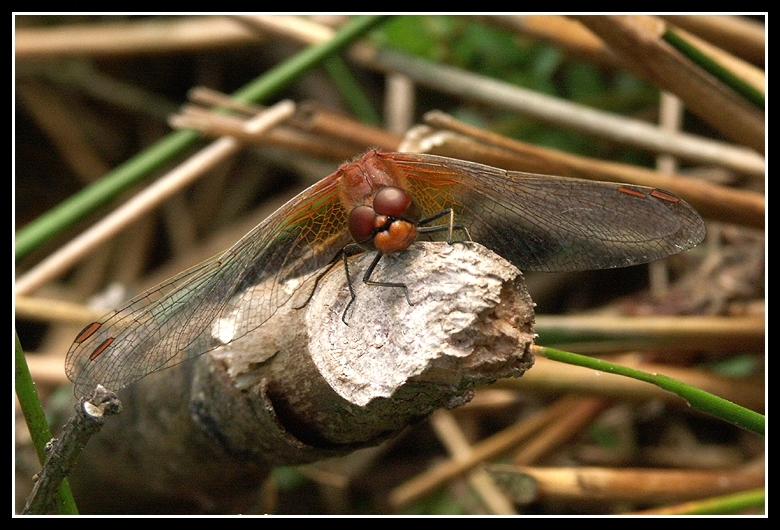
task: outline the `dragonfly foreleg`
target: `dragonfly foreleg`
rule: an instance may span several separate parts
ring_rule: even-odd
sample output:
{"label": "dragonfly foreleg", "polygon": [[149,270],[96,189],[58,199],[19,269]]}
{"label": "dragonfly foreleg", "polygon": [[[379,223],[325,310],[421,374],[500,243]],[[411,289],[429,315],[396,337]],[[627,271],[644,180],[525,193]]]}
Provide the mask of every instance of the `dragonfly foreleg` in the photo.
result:
{"label": "dragonfly foreleg", "polygon": [[[456,241],[459,242],[464,243],[473,241],[468,230],[465,226],[454,222],[454,212],[450,207],[419,221],[418,226],[418,233],[431,233],[447,231],[447,244],[453,244],[453,234],[455,230],[460,230],[465,233],[467,241]],[[438,225],[426,227],[421,225],[426,224],[446,216],[449,216],[449,223],[442,225]]]}
{"label": "dragonfly foreleg", "polygon": [[320,273],[319,273],[315,279],[313,288],[305,301],[299,306],[293,308],[297,310],[302,309],[307,306],[312,299],[322,278],[330,272],[336,264],[338,264],[341,260],[341,256],[345,251],[347,249],[343,249],[338,252],[324,270]]}
{"label": "dragonfly foreleg", "polygon": [[[362,281],[367,285],[382,287],[399,288],[403,289],[407,302],[410,306],[414,305],[411,301],[409,297],[408,287],[403,283],[375,281],[370,279],[379,261],[384,254],[378,251],[364,274]],[[349,272],[348,265],[347,252],[345,248],[344,257],[344,265],[351,298],[342,315],[342,320],[347,326],[346,316],[347,312],[354,302],[356,297]]]}

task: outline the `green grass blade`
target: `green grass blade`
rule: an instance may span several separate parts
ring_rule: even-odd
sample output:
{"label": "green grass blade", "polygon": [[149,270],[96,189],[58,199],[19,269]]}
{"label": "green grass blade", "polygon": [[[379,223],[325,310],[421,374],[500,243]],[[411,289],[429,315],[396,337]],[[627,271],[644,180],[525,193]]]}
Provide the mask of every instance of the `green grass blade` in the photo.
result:
{"label": "green grass blade", "polygon": [[667,29],[662,38],[698,65],[717,78],[722,82],[734,90],[756,107],[762,110],[765,110],[765,96],[758,90],[708,56],[708,55],[680,36],[673,29]]}
{"label": "green grass blade", "polygon": [[761,414],[682,382],[669,377],[658,374],[653,374],[587,356],[540,346],[534,348],[535,354],[557,361],[593,369],[601,372],[617,374],[647,382],[673,393],[685,399],[689,405],[701,411],[719,418],[745,429],[761,435],[765,434],[765,417]]}
{"label": "green grass blade", "polygon": [[[41,465],[46,461],[45,446],[52,439],[52,435],[28,368],[22,347],[19,338],[15,335],[15,389],[20,405],[23,414]],[[57,511],[61,514],[79,514],[67,480],[63,480],[55,500]]]}

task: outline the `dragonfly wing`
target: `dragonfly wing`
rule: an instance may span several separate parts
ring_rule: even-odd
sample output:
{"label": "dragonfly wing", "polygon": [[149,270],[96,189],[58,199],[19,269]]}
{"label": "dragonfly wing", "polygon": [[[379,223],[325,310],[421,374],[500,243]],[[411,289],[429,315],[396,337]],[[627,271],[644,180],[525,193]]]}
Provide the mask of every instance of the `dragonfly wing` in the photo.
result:
{"label": "dragonfly wing", "polygon": [[521,269],[554,272],[614,268],[640,264],[667,257],[697,245],[705,235],[704,223],[696,211],[680,198],[668,192],[647,187],[507,171],[474,163],[429,155],[403,154],[393,160],[406,177],[408,186],[423,206],[425,216],[448,206],[455,210],[456,222],[465,225],[474,239],[508,259]]}
{"label": "dragonfly wing", "polygon": [[[77,395],[89,395],[98,383],[116,391],[151,373],[180,363],[240,337],[260,326],[295,293],[296,288],[287,282],[296,278],[303,280],[331,261],[347,242],[346,216],[338,195],[338,181],[334,178],[326,178],[298,195],[247,234],[227,251],[168,280],[131,300],[106,318],[85,328],[71,347],[66,358],[66,372],[75,385]],[[230,321],[229,314],[241,314],[240,322],[226,332],[223,325],[216,331],[221,318]],[[260,290],[256,297],[241,296],[250,288],[267,281],[269,288]]]}

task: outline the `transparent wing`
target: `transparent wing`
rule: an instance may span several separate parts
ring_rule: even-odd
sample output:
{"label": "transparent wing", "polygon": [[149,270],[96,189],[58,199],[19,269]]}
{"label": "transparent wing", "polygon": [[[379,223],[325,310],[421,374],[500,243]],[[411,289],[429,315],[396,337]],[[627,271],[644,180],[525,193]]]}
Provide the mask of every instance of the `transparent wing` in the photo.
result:
{"label": "transparent wing", "polygon": [[391,161],[406,178],[406,185],[421,204],[425,215],[430,215],[444,208],[454,208],[456,222],[465,226],[474,240],[481,243],[514,263],[520,269],[552,272],[588,270],[631,266],[667,257],[695,246],[705,237],[705,226],[697,212],[679,197],[655,188],[507,171],[469,162],[430,155],[412,154],[393,154]]}
{"label": "transparent wing", "polygon": [[[473,239],[492,249],[525,270],[568,271],[621,267],[661,259],[695,246],[704,238],[704,222],[688,204],[670,193],[658,189],[506,171],[474,163],[429,155],[371,152],[302,192],[223,253],[136,297],[103,320],[87,326],[77,338],[66,357],[66,373],[75,384],[77,395],[88,395],[98,382],[115,391],[149,374],[209,351],[263,325],[297,290],[289,280],[304,280],[329,263],[349,241],[346,225],[347,211],[342,202],[371,201],[359,191],[340,189],[342,175],[350,174],[351,184],[375,191],[381,181],[405,187],[418,199],[425,217],[452,207],[457,222],[467,227]],[[246,290],[265,281],[268,287],[254,296],[240,297]],[[370,165],[392,178],[371,176]],[[243,315],[239,323],[227,317],[230,313]]]}
{"label": "transparent wing", "polygon": [[[103,320],[86,327],[71,347],[66,357],[66,374],[75,384],[76,395],[88,396],[98,383],[112,390],[117,390],[151,373],[174,365],[213,349],[262,325],[296,291],[285,284],[287,280],[309,276],[326,264],[348,243],[345,212],[338,195],[338,182],[335,173],[301,193],[257,226],[228,250],[174,277],[131,300]],[[227,316],[228,309],[242,313],[241,324],[229,331],[227,340],[222,331],[217,338],[214,323]],[[249,288],[267,280],[270,286],[260,297],[236,297]]]}

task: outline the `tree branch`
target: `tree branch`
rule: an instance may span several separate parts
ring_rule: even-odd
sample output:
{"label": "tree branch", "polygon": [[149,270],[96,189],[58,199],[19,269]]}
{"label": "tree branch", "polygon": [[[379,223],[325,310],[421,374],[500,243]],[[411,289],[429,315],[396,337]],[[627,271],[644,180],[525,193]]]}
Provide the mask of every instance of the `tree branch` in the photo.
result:
{"label": "tree branch", "polygon": [[[349,266],[357,299],[341,322],[349,297],[343,267],[337,266],[320,280],[311,300],[301,309],[314,288],[313,280],[304,285],[262,327],[209,354],[147,378],[120,394],[126,413],[100,434],[101,442],[91,444],[81,458],[81,472],[71,479],[82,511],[127,510],[104,504],[106,491],[163,512],[173,510],[220,512],[246,510],[255,490],[273,466],[308,462],[348,453],[361,447],[377,444],[438,409],[467,403],[474,387],[505,377],[521,376],[532,364],[533,306],[518,269],[477,244],[416,243],[408,252],[381,258],[371,280],[404,283],[409,289],[410,307],[402,289],[365,285],[360,279],[373,256],[369,254],[352,259]],[[87,505],[79,496],[86,488],[98,494],[98,503]],[[260,284],[245,294],[255,297],[270,286]]]}

